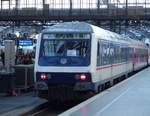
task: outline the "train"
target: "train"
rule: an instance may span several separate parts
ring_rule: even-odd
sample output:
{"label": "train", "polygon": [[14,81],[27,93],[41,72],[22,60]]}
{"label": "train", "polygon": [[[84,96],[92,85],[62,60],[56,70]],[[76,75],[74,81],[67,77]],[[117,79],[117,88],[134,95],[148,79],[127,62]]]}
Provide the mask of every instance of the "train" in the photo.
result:
{"label": "train", "polygon": [[131,39],[128,37],[122,36],[118,34],[101,28],[85,22],[64,22],[52,26],[42,31],[38,38],[36,48],[36,53],[34,73],[34,77],[36,85],[36,89],[38,92],[38,96],[52,101],[58,99],[70,99],[73,94],[78,93],[75,95],[83,95],[87,92],[99,93],[104,87],[109,85],[111,86],[114,84],[115,80],[122,76],[127,77],[131,73],[141,69],[149,65],[150,63],[149,51],[149,46],[144,43],[140,41]]}

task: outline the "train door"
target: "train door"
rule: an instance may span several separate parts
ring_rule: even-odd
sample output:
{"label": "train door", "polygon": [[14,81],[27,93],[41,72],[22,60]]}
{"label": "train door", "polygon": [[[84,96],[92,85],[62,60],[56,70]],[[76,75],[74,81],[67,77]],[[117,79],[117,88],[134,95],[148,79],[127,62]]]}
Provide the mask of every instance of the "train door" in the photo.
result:
{"label": "train door", "polygon": [[101,80],[105,80],[111,77],[111,65],[110,61],[111,63],[110,58],[110,47],[108,41],[100,40],[98,43],[98,51],[99,51],[97,59],[97,75],[99,75],[99,79]]}
{"label": "train door", "polygon": [[113,44],[114,54],[113,58],[112,71],[112,76],[115,77],[119,76],[123,71],[122,65],[121,62],[121,47],[120,43],[115,43]]}
{"label": "train door", "polygon": [[121,64],[120,62],[120,69],[121,69],[120,73],[122,73],[122,74],[127,72],[127,65],[128,65],[127,61],[128,57],[127,50],[128,50],[126,45],[122,44],[120,47],[121,53],[120,52],[121,57],[120,55],[121,62],[120,60]]}
{"label": "train door", "polygon": [[110,45],[108,41],[101,41],[101,45],[100,43],[101,47],[101,60],[102,60],[101,64],[102,68],[101,73],[103,76],[102,77],[103,79],[107,79],[111,77],[111,73],[112,63],[110,59]]}
{"label": "train door", "polygon": [[136,59],[136,49],[134,48],[132,48],[132,59],[133,71],[135,71]]}
{"label": "train door", "polygon": [[114,47],[112,42],[110,42],[109,46],[110,44],[110,59],[111,71],[111,77],[113,77],[113,68],[112,68],[114,61]]}
{"label": "train door", "polygon": [[128,66],[127,70],[128,72],[132,72],[133,70],[133,51],[131,47],[129,47],[128,50]]}
{"label": "train door", "polygon": [[130,51],[130,49],[127,45],[125,48],[125,55],[124,53],[125,57],[124,55],[126,64],[125,67],[126,65],[125,69],[127,70],[125,70],[126,74],[126,77],[131,70],[132,66],[130,62],[130,54],[131,56]]}
{"label": "train door", "polygon": [[150,47],[148,47],[148,65],[150,65]]}

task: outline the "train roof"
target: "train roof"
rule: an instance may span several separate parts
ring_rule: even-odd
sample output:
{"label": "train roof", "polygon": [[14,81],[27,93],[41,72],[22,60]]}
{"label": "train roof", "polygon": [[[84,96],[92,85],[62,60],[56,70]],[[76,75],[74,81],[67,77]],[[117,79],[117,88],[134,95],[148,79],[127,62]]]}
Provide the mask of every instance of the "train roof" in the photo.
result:
{"label": "train roof", "polygon": [[98,36],[101,36],[99,37],[104,36],[102,37],[106,40],[120,42],[126,43],[136,46],[134,45],[139,46],[143,46],[147,45],[143,42],[138,40],[132,39],[126,36],[120,35],[114,32],[109,31],[93,25],[91,25],[94,33]]}
{"label": "train roof", "polygon": [[42,32],[45,33],[49,32],[50,33],[55,33],[59,32],[66,33],[66,32],[69,33],[95,33],[97,36],[102,37],[103,35],[103,39],[112,41],[116,41],[126,43],[135,44],[144,45],[146,44],[138,40],[134,40],[128,37],[119,35],[119,34],[103,29],[97,26],[95,26],[85,22],[63,22],[65,23],[60,23],[49,27],[43,30]]}
{"label": "train roof", "polygon": [[69,32],[76,32],[80,33],[78,32],[83,33],[92,33],[93,31],[93,30],[90,24],[83,22],[63,22],[65,23],[60,23],[52,26],[42,31],[45,32],[54,32],[52,33],[57,32],[66,32],[67,30],[67,34]]}

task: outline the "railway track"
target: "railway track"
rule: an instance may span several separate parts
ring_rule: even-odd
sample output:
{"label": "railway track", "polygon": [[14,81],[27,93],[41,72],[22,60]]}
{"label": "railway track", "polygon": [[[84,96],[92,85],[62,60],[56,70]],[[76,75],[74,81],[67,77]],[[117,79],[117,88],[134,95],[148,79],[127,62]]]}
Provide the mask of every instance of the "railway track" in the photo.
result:
{"label": "railway track", "polygon": [[45,108],[32,114],[29,116],[56,116],[61,113],[65,111],[66,110],[61,109],[63,110],[58,110],[49,108]]}
{"label": "railway track", "polygon": [[31,111],[25,113],[20,116],[56,116],[65,111],[73,107],[82,102],[83,101],[77,101],[75,102],[64,103],[60,105],[52,105],[48,103],[43,104],[39,106]]}

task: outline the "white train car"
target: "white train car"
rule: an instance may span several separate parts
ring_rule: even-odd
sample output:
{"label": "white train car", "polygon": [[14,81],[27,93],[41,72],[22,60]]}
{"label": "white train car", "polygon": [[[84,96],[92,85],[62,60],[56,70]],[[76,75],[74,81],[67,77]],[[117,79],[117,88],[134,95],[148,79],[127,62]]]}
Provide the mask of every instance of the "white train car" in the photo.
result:
{"label": "white train car", "polygon": [[125,38],[115,33],[111,32],[90,24],[82,22],[66,22],[68,23],[63,23],[55,25],[49,28],[44,30],[40,35],[38,39],[36,49],[35,72],[35,80],[37,89],[39,93],[39,96],[44,97],[50,99],[56,99],[58,95],[58,99],[64,95],[70,94],[72,93],[67,93],[63,94],[63,89],[66,93],[66,89],[72,90],[72,92],[83,92],[88,91],[99,92],[104,87],[109,84],[110,85],[114,84],[114,80],[121,76],[127,76],[130,72],[138,70],[148,65],[148,47],[143,43],[139,41],[133,40],[129,38]]}

